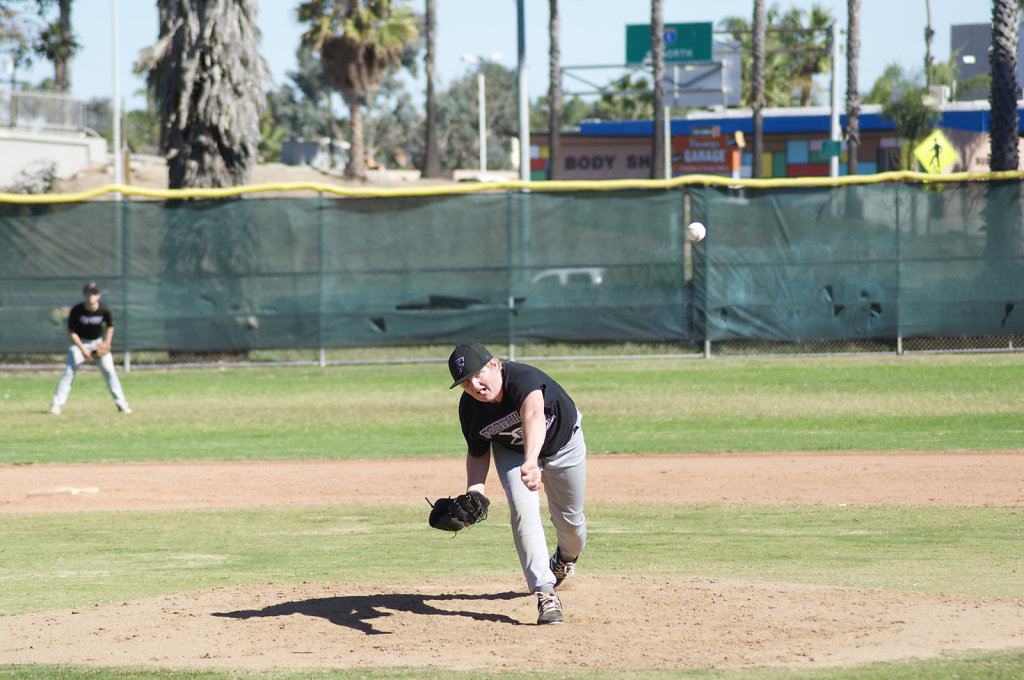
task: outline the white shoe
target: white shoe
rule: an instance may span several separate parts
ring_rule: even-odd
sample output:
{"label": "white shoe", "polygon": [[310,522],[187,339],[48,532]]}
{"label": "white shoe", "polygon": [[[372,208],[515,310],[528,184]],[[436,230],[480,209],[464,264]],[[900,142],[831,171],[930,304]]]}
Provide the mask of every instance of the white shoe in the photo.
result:
{"label": "white shoe", "polygon": [[121,413],[130,414],[132,413],[132,409],[126,404],[122,405],[118,405],[118,409]]}
{"label": "white shoe", "polygon": [[50,413],[56,415],[60,415],[61,413],[61,408],[58,404],[53,404],[50,409]]}

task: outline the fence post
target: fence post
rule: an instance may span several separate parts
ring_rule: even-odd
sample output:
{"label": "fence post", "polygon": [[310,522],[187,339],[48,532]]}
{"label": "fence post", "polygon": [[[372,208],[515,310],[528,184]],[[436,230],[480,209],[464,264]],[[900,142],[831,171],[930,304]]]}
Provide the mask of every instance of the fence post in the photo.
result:
{"label": "fence post", "polygon": [[[324,341],[324,266],[323,201],[323,192],[317,191],[317,198],[318,256],[318,327],[319,365],[322,369],[326,364]],[[331,152],[333,156],[333,146]]]}

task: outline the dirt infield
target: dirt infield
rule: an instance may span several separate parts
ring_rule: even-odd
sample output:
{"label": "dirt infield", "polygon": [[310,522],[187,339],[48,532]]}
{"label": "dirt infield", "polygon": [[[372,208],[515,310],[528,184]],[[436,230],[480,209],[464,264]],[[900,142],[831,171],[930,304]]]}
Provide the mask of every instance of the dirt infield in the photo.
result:
{"label": "dirt infield", "polygon": [[[534,626],[535,605],[518,580],[474,580],[356,584],[346,583],[253,584],[174,594],[93,607],[0,617],[0,664],[41,663],[260,669],[275,668],[429,666],[453,669],[565,669],[635,670],[665,668],[821,667],[1024,647],[1024,600],[699,578],[600,576],[582,572],[563,594],[568,624],[560,628]],[[697,455],[677,456],[592,456],[588,465],[588,498],[623,502],[643,498],[672,502],[703,502],[1024,506],[1024,454],[993,453]],[[371,500],[381,478],[390,480],[378,500],[432,496],[449,489],[464,476],[462,460],[265,463],[65,465],[4,467],[0,476],[0,513],[57,512],[329,504]]]}

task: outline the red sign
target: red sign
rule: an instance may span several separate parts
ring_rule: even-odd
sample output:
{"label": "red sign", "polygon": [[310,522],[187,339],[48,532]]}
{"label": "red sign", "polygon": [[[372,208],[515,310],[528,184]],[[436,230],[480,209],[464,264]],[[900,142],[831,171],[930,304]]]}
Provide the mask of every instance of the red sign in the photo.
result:
{"label": "red sign", "polygon": [[699,136],[689,135],[673,136],[672,151],[672,175],[691,174],[723,174],[730,175],[739,171],[741,150],[733,136],[729,135]]}

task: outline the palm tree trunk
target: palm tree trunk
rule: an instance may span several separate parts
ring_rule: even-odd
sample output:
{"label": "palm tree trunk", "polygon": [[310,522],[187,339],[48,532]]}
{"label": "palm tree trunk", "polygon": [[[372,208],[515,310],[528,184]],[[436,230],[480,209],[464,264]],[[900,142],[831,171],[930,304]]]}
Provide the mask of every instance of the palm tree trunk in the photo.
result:
{"label": "palm tree trunk", "polygon": [[859,115],[860,105],[858,85],[859,54],[860,40],[860,0],[848,0],[847,84],[847,145],[848,149],[847,168],[847,175],[857,175],[858,156],[860,139],[859,132]]}
{"label": "palm tree trunk", "polygon": [[931,53],[931,47],[935,32],[932,27],[931,22],[930,0],[925,0],[926,12],[926,25],[924,33],[925,43],[926,48],[924,62],[925,86],[930,88],[933,68],[933,59]]}
{"label": "palm tree trunk", "polygon": [[664,38],[663,5],[662,0],[651,0],[651,33],[650,38],[652,59],[653,63],[654,107],[652,139],[652,159],[651,178],[656,179],[665,179],[665,173],[664,167],[665,161],[664,114],[663,110],[664,94]]}
{"label": "palm tree trunk", "polygon": [[71,25],[71,0],[59,0],[58,5],[59,9],[58,20],[58,35],[54,37],[57,43],[54,52],[54,84],[58,92],[68,92],[70,88],[70,61],[75,48]]}
{"label": "palm tree trunk", "polygon": [[992,48],[989,56],[991,73],[990,109],[991,113],[990,169],[994,171],[1017,170],[1019,165],[1017,109],[1018,85],[1016,79],[1019,8],[1016,0],[993,0],[992,13]]}
{"label": "palm tree trunk", "polygon": [[[1016,78],[1019,8],[1017,0],[993,0],[990,62],[991,78],[990,108],[991,114],[990,155],[990,170],[995,171],[1017,170],[1019,166],[1017,97],[1018,91]],[[1004,182],[988,182],[984,219],[986,264],[985,273],[996,287],[1006,281],[1019,280],[1020,272],[1015,258],[1020,250],[1019,238],[1021,221],[1021,184],[1017,179]]]}
{"label": "palm tree trunk", "polygon": [[561,180],[561,154],[560,145],[561,109],[560,26],[560,18],[558,8],[558,0],[549,0],[549,41],[550,45],[549,60],[548,122],[549,132],[549,180]]}
{"label": "palm tree trunk", "polygon": [[363,115],[360,100],[356,97],[345,96],[350,113],[350,148],[349,159],[345,173],[347,179],[366,180],[366,170],[363,131]]}
{"label": "palm tree trunk", "polygon": [[422,176],[429,178],[441,177],[442,171],[439,156],[437,136],[437,106],[435,90],[436,78],[435,62],[436,58],[436,26],[437,0],[426,0],[424,29],[426,45],[425,68],[427,80],[426,93],[425,150],[422,169]]}
{"label": "palm tree trunk", "polygon": [[763,115],[765,78],[764,74],[765,54],[766,12],[764,0],[754,0],[752,55],[753,59],[751,86],[751,103],[753,118],[752,177],[757,178],[763,178]]}

